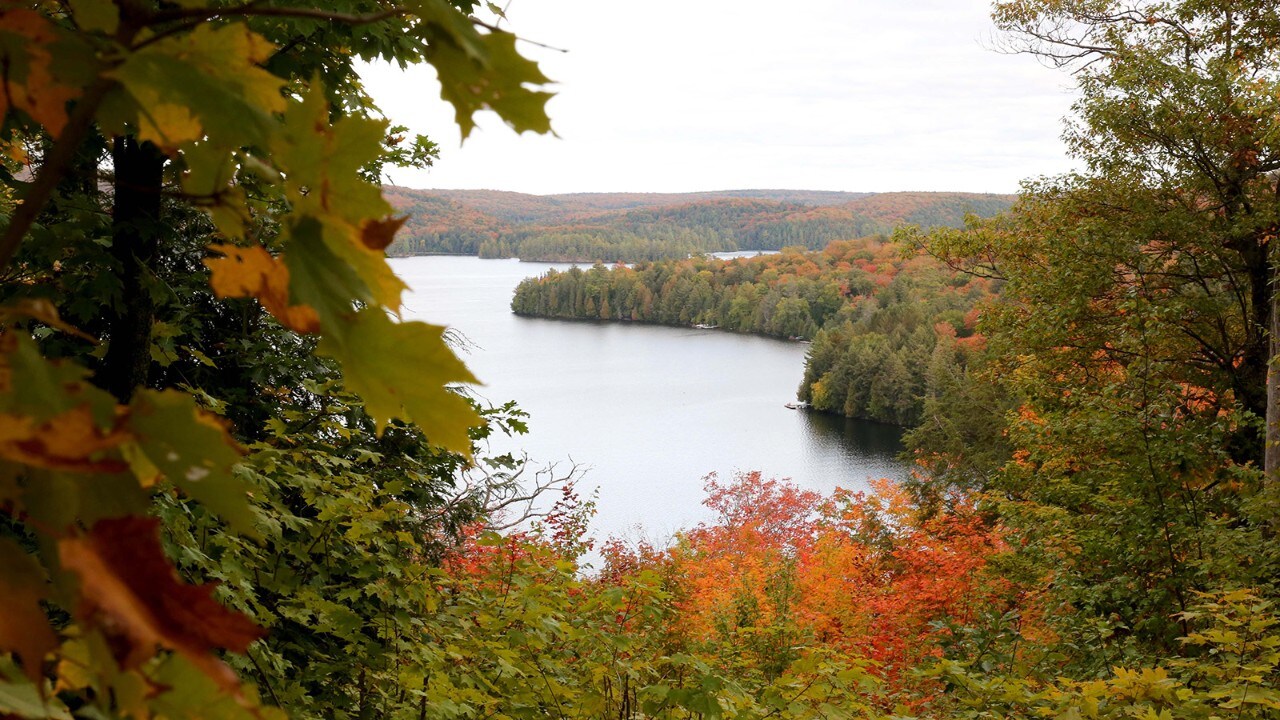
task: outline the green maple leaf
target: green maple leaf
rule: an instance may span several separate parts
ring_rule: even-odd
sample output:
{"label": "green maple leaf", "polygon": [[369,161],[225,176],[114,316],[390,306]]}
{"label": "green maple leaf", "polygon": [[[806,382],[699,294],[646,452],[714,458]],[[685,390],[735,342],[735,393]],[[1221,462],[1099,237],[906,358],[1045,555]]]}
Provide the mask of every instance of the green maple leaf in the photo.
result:
{"label": "green maple leaf", "polygon": [[322,328],[327,332],[336,331],[341,323],[352,313],[354,302],[373,303],[372,292],[356,270],[339,258],[325,241],[324,228],[320,220],[306,216],[289,229],[288,251],[282,256],[290,275],[290,302],[297,304],[305,304],[315,309],[320,316]]}
{"label": "green maple leaf", "polygon": [[395,323],[380,308],[365,308],[345,323],[340,332],[326,333],[317,351],[337,359],[342,365],[346,385],[364,400],[366,409],[381,431],[391,419],[400,419],[417,425],[432,442],[453,451],[469,455],[471,446],[468,429],[483,422],[468,402],[445,386],[450,383],[474,383],[478,382],[443,339],[444,327],[418,322]]}
{"label": "green maple leaf", "polygon": [[[360,170],[381,153],[386,123],[357,117],[346,117],[328,126],[329,109],[317,80],[300,103],[294,103],[285,114],[284,132],[277,141],[275,158],[285,175],[287,192],[295,209],[289,249],[290,264],[309,264],[316,273],[341,274],[340,284],[318,284],[303,290],[293,290],[299,301],[314,306],[324,319],[334,320],[334,311],[346,315],[351,301],[382,305],[398,312],[404,285],[394,274],[380,249],[371,248],[361,241],[360,230],[365,221],[383,218],[393,210],[381,194],[381,189],[363,178]],[[300,253],[315,253],[316,259],[299,258]],[[338,268],[339,263],[348,267],[350,272]]]}
{"label": "green maple leaf", "polygon": [[517,132],[551,133],[551,128],[545,105],[553,93],[528,88],[552,82],[541,71],[536,63],[521,56],[516,49],[516,35],[502,31],[479,32],[470,20],[441,0],[419,0],[415,9],[425,19],[421,30],[430,42],[426,60],[435,67],[441,86],[441,96],[455,107],[455,118],[465,139],[475,127],[473,116],[479,110],[488,109],[494,111]]}
{"label": "green maple leaf", "polygon": [[140,391],[131,404],[130,428],[136,437],[136,453],[127,452],[135,471],[144,477],[151,466],[190,497],[196,500],[227,522],[230,527],[240,533],[255,535],[254,518],[248,502],[248,486],[231,473],[231,468],[240,459],[240,451],[218,420],[201,410],[189,394],[171,391]]}
{"label": "green maple leaf", "polygon": [[290,274],[290,298],[292,303],[310,305],[319,314],[324,332],[341,332],[341,325],[354,311],[355,304],[380,306],[396,311],[400,305],[400,295],[405,286],[393,272],[382,254],[360,246],[350,227],[327,218],[304,217],[289,232],[288,250],[283,257]]}
{"label": "green maple leaf", "polygon": [[540,134],[551,133],[550,119],[545,110],[546,103],[553,93],[529,89],[525,84],[544,84],[550,82],[534,62],[521,57],[515,48],[516,36],[510,33],[496,31],[480,37],[487,53],[483,61],[472,57],[462,48],[448,41],[437,42],[428,54],[428,61],[436,68],[442,88],[441,96],[455,107],[455,119],[465,140],[475,126],[472,116],[481,109],[491,109],[517,132],[531,131]]}
{"label": "green maple leaf", "polygon": [[292,102],[285,112],[282,131],[273,145],[273,159],[284,174],[287,193],[297,212],[309,214],[331,214],[355,225],[365,218],[382,218],[393,210],[382,197],[380,187],[365,180],[361,174],[363,168],[382,154],[387,125],[385,121],[356,116],[345,116],[330,125],[330,110],[319,78],[315,78],[300,102]]}
{"label": "green maple leaf", "polygon": [[37,421],[43,421],[83,405],[88,405],[92,416],[100,427],[109,426],[113,420],[116,404],[113,397],[87,382],[89,371],[81,366],[65,360],[49,360],[43,357],[35,341],[25,334],[18,331],[15,335],[15,349],[5,357],[11,373],[10,390],[0,394],[0,412],[26,415]]}

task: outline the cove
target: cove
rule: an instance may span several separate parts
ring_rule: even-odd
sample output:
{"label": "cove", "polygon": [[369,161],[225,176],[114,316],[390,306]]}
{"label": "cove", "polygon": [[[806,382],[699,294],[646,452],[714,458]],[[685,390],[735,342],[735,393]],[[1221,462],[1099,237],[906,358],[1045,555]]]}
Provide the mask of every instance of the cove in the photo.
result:
{"label": "cove", "polygon": [[391,265],[411,290],[405,301],[405,317],[448,326],[466,339],[462,357],[484,385],[474,389],[480,398],[497,406],[512,399],[529,414],[529,435],[493,444],[496,451],[525,452],[536,465],[580,463],[587,470],[578,486],[586,492],[598,487],[598,511],[592,530],[597,537],[632,536],[641,524],[647,538],[659,539],[709,517],[701,504],[704,475],[756,470],[826,493],[837,487],[864,489],[871,478],[903,479],[907,470],[895,457],[901,449],[900,428],[786,408],[802,378],[806,344],[727,332],[623,323],[581,322],[517,317],[509,309],[512,292],[520,280],[570,265],[450,256],[394,258]]}

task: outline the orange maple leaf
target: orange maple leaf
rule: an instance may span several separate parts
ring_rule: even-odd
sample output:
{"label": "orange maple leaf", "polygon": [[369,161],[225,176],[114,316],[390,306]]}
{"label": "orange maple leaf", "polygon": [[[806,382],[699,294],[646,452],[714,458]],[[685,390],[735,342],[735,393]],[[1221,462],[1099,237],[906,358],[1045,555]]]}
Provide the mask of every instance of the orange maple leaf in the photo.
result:
{"label": "orange maple leaf", "polygon": [[204,263],[212,272],[210,285],[217,297],[254,297],[286,327],[301,333],[316,333],[320,329],[318,313],[309,305],[290,305],[289,300],[289,272],[287,266],[260,246],[243,248],[227,244],[215,244],[209,247],[223,257],[205,259]]}
{"label": "orange maple leaf", "polygon": [[365,220],[360,227],[360,237],[363,244],[370,249],[380,251],[384,250],[394,241],[395,235],[402,226],[406,223],[410,216],[404,215],[397,217],[392,217],[381,220]]}
{"label": "orange maple leaf", "polygon": [[[0,120],[7,112],[9,102],[38,122],[56,139],[68,121],[66,104],[80,95],[80,89],[63,84],[54,77],[50,68],[52,57],[49,48],[57,39],[55,26],[37,12],[22,7],[0,13],[0,32],[17,35],[25,41],[27,76],[21,80],[7,75],[0,79]],[[11,63],[5,62],[4,67],[9,68]]]}

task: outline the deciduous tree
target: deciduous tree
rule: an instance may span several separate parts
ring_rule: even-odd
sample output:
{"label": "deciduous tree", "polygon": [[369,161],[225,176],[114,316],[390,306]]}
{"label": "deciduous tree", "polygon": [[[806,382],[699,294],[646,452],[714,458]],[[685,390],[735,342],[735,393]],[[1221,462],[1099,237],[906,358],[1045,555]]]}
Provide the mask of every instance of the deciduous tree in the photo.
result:
{"label": "deciduous tree", "polygon": [[[238,439],[288,438],[311,424],[276,408],[264,396],[291,397],[318,419],[332,412],[315,381],[335,379],[356,396],[341,423],[324,422],[329,453],[316,446],[319,473],[350,463],[334,441],[357,434],[376,445],[414,425],[439,449],[468,458],[478,413],[447,385],[474,379],[443,341],[441,327],[397,319],[403,288],[382,257],[400,224],[376,183],[383,163],[429,161],[432,146],[392,130],[360,88],[355,59],[432,63],[465,137],[480,109],[496,110],[515,130],[547,131],[545,77],[515,49],[516,37],[471,16],[472,2],[165,3],[86,0],[69,3],[7,3],[0,12],[4,230],[0,238],[4,331],[0,338],[1,503],[12,539],[3,541],[0,649],[15,658],[0,663],[0,713],[60,717],[70,710],[97,715],[237,717],[260,712],[255,690],[242,686],[215,651],[244,652],[262,633],[252,622],[216,602],[214,587],[181,580],[166,558],[158,524],[145,516],[175,499],[202,532],[228,532],[251,545],[261,533],[262,506],[250,501]],[[196,372],[223,363],[226,374]]]}

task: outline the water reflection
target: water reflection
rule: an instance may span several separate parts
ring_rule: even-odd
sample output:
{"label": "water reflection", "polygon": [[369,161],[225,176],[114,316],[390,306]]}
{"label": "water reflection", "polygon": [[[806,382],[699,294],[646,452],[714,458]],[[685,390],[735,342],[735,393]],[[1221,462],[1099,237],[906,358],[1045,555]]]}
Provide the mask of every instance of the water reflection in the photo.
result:
{"label": "water reflection", "polygon": [[842,476],[823,478],[824,490],[836,487],[861,488],[867,479],[886,478],[899,481],[905,479],[906,470],[897,457],[903,450],[902,429],[895,426],[812,411],[797,411],[802,417],[807,439],[806,447],[819,454],[837,453],[845,459],[844,467],[848,469]]}

